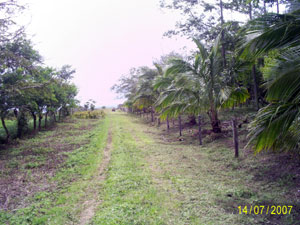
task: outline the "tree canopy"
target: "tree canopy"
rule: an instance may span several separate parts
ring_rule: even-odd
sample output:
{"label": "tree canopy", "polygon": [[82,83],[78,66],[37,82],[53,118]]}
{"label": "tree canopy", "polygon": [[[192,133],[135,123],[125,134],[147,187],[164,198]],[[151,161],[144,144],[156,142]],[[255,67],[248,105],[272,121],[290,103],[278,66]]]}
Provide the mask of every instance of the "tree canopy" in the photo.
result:
{"label": "tree canopy", "polygon": [[39,122],[38,127],[41,130],[41,120],[45,115],[45,126],[47,126],[47,116],[51,114],[56,121],[56,113],[67,115],[70,113],[70,108],[74,107],[76,103],[75,97],[77,93],[77,89],[75,85],[70,82],[75,71],[71,66],[65,65],[58,69],[52,68],[44,65],[42,56],[39,53],[33,46],[31,42],[26,36],[22,27],[18,27],[13,20],[16,10],[20,10],[24,8],[15,1],[7,1],[0,3],[0,10],[3,16],[0,20],[1,39],[0,40],[0,114],[2,125],[7,134],[6,141],[10,139],[10,133],[6,126],[5,121],[9,114],[13,112],[18,121],[18,129],[17,136],[20,138],[27,129],[28,117],[31,116],[34,124],[34,131],[37,127],[37,117]]}

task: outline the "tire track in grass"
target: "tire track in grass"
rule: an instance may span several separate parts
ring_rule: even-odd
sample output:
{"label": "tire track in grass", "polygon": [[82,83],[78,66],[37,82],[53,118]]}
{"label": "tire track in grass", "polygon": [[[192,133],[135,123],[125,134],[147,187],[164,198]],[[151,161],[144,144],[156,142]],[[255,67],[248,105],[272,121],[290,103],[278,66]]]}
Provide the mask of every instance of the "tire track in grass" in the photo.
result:
{"label": "tire track in grass", "polygon": [[[103,154],[103,158],[101,164],[99,168],[98,175],[98,176],[94,178],[99,182],[103,182],[106,178],[106,171],[108,167],[111,158],[112,140],[112,134],[111,129],[110,127],[108,135],[107,144],[104,150]],[[97,192],[95,192],[93,196],[93,199],[88,200],[83,203],[84,209],[81,214],[80,216],[79,225],[83,225],[88,224],[94,215],[95,213],[96,208],[103,202],[101,200],[97,202]]]}
{"label": "tire track in grass", "polygon": [[108,225],[123,224],[129,225],[148,224],[159,225],[166,224],[164,216],[165,212],[164,201],[166,197],[158,191],[152,181],[150,169],[148,168],[144,158],[144,156],[136,142],[130,129],[129,130],[131,122],[121,113],[113,115],[113,148],[112,157],[107,178],[104,182],[103,187],[103,191],[101,194],[103,201],[101,205],[97,209],[97,211],[90,224],[101,225],[99,224]]}

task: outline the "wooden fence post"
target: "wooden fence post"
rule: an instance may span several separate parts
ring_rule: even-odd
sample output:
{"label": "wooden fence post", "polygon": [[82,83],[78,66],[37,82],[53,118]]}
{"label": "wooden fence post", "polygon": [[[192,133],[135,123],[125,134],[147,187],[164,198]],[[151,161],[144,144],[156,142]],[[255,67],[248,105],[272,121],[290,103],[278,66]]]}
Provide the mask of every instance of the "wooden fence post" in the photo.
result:
{"label": "wooden fence post", "polygon": [[182,126],[181,121],[181,117],[180,114],[178,118],[179,126],[179,133],[181,137],[182,135]]}
{"label": "wooden fence post", "polygon": [[201,120],[201,115],[198,115],[198,129],[199,135],[198,133],[199,139],[199,145],[202,145],[202,136],[201,125],[202,127]]}
{"label": "wooden fence post", "polygon": [[233,118],[232,121],[233,136],[233,140],[235,151],[235,157],[238,158],[239,156],[239,148],[238,143],[239,145],[238,140],[238,134],[236,124],[236,118]]}
{"label": "wooden fence post", "polygon": [[167,126],[167,130],[168,132],[170,128],[169,123],[169,119],[168,115],[166,119]]}
{"label": "wooden fence post", "polygon": [[154,122],[154,113],[152,107],[151,110],[151,122]]}

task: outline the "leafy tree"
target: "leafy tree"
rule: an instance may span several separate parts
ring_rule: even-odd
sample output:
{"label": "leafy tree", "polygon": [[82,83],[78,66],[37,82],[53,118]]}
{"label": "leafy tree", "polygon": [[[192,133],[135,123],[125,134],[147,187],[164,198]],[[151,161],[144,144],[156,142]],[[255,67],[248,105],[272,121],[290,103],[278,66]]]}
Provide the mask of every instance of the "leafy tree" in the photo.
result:
{"label": "leafy tree", "polygon": [[[6,43],[1,46],[0,57],[0,62],[1,64],[0,69],[1,73],[0,76],[1,84],[0,88],[1,96],[0,106],[1,110],[1,118],[2,124],[7,134],[7,141],[10,136],[7,129],[5,125],[5,117],[10,109],[18,109],[21,113],[20,117],[16,118],[24,120],[23,112],[25,108],[27,102],[23,101],[25,96],[26,90],[34,88],[40,85],[35,83],[31,75],[33,71],[36,64],[40,62],[41,58],[37,51],[33,50],[30,41],[22,38],[19,38],[11,42]],[[18,126],[18,136],[22,133],[22,128]],[[17,126],[24,124],[23,122],[19,122]]]}
{"label": "leafy tree", "polygon": [[71,79],[73,78],[73,75],[76,71],[69,65],[64,65],[60,70],[56,71],[56,80],[55,78],[56,90],[57,90],[55,94],[57,101],[57,107],[54,107],[55,111],[59,110],[59,120],[61,116],[62,113],[64,115],[62,116],[67,116],[71,114],[70,110],[76,106],[76,102],[75,97],[77,95],[78,91],[75,85],[71,83]]}
{"label": "leafy tree", "polygon": [[90,99],[84,104],[84,108],[86,112],[87,111],[90,109],[92,111],[96,110],[95,109],[95,103],[97,102],[92,99]]}
{"label": "leafy tree", "polygon": [[8,42],[10,42],[24,35],[24,27],[18,25],[15,21],[15,16],[22,11],[25,7],[19,4],[18,1],[14,0],[7,0],[9,1],[4,1],[0,2],[0,13],[1,17],[0,18],[0,34],[1,32],[0,39],[0,45],[2,45]]}
{"label": "leafy tree", "polygon": [[139,69],[135,68],[132,68],[129,73],[128,75],[123,75],[119,80],[118,84],[115,84],[111,89],[114,91],[118,94],[120,98],[126,98],[127,100],[125,104],[125,105],[129,110],[129,112],[133,112],[134,105],[133,107],[134,100],[133,100],[136,94],[137,90],[138,82],[138,78],[140,74],[140,73]]}
{"label": "leafy tree", "polygon": [[89,102],[86,102],[84,105],[84,109],[87,111],[89,108]]}
{"label": "leafy tree", "polygon": [[96,101],[92,100],[93,99],[88,100],[90,101],[90,107],[91,111],[94,111],[95,109],[95,105]]}
{"label": "leafy tree", "polygon": [[16,0],[5,1],[0,3],[0,14],[1,12],[0,25],[1,36],[0,39],[0,112],[1,122],[6,134],[6,140],[9,141],[10,135],[5,123],[6,117],[10,111],[13,111],[17,119],[17,136],[20,137],[27,131],[28,123],[28,115],[32,115],[35,130],[37,126],[37,116],[39,120],[39,129],[41,129],[41,120],[45,113],[45,125],[47,125],[47,119],[48,113],[52,114],[55,121],[55,113],[59,110],[63,109],[68,115],[70,107],[74,107],[76,102],[75,97],[77,93],[77,88],[70,82],[72,75],[75,71],[71,67],[67,65],[58,70],[47,67],[42,67],[42,56],[32,46],[31,41],[27,39],[23,32],[23,27],[17,26],[14,20],[14,14],[25,7],[18,5]]}

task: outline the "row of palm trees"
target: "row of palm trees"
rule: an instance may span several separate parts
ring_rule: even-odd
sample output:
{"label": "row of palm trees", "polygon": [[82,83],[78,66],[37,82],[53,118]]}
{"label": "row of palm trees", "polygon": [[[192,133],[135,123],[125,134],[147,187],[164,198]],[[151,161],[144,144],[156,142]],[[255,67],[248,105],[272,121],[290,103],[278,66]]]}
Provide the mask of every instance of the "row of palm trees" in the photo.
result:
{"label": "row of palm trees", "polygon": [[170,57],[167,64],[155,64],[156,69],[145,68],[141,70],[136,83],[132,87],[126,106],[140,110],[147,110],[153,113],[156,112],[161,119],[177,118],[181,119],[181,115],[185,114],[197,117],[199,126],[199,140],[201,145],[201,122],[203,113],[207,113],[213,132],[218,133],[222,131],[218,115],[219,110],[223,107],[233,107],[246,102],[250,97],[247,87],[234,79],[234,74],[241,72],[245,64],[253,63],[255,69],[255,62],[263,62],[262,70],[264,81],[260,84],[266,92],[264,99],[264,105],[258,112],[250,127],[250,143],[254,143],[256,151],[272,149],[296,149],[300,140],[300,131],[299,127],[300,117],[300,56],[300,11],[296,9],[292,12],[284,14],[268,14],[247,23],[247,35],[239,38],[242,42],[238,43],[239,47],[232,54],[232,68],[223,68],[221,49],[221,34],[216,38],[209,48],[197,40],[193,40],[197,46],[197,51],[189,61],[179,57]]}
{"label": "row of palm trees", "polygon": [[166,119],[168,124],[170,118],[178,118],[180,127],[179,131],[181,136],[181,115],[187,115],[198,118],[199,132],[199,141],[202,145],[201,132],[201,123],[204,113],[208,115],[213,132],[217,133],[221,133],[221,125],[218,116],[218,110],[221,105],[227,106],[231,106],[245,102],[249,96],[247,89],[240,87],[234,89],[228,86],[224,77],[220,76],[222,72],[221,35],[219,35],[212,46],[208,51],[201,42],[194,40],[197,47],[197,51],[192,60],[185,60],[179,57],[170,57],[166,65],[155,63],[155,69],[145,68],[141,69],[139,78],[135,89],[135,93],[132,94],[133,98],[127,102],[127,106],[140,110],[150,111],[152,115],[152,122],[154,113],[159,114],[159,119]]}

